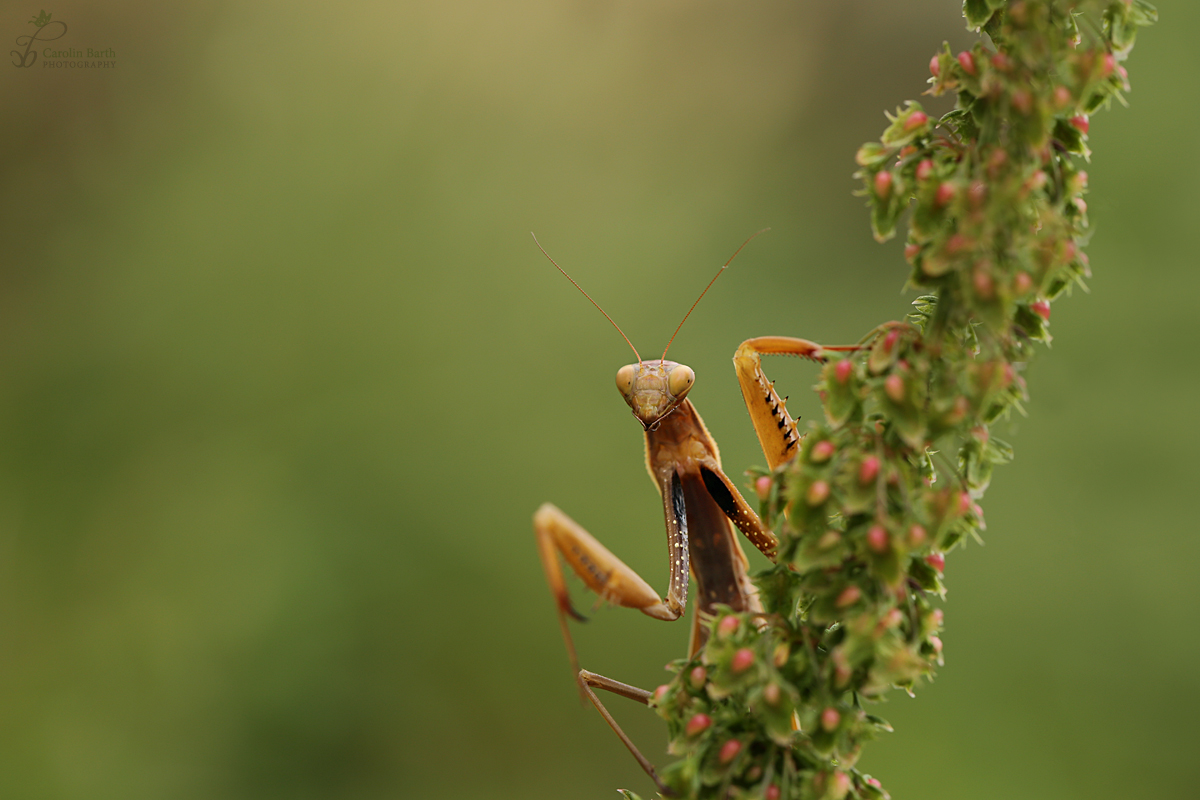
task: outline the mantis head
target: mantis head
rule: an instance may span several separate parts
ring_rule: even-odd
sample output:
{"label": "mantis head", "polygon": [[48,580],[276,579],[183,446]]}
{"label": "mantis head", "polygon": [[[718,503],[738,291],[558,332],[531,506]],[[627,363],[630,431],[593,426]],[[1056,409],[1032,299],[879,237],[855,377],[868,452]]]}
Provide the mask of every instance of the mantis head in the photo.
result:
{"label": "mantis head", "polygon": [[534,236],[534,241],[545,256],[615,327],[637,356],[639,362],[624,366],[618,371],[616,379],[617,387],[646,431],[657,429],[661,421],[682,403],[695,380],[695,373],[690,367],[664,359],[666,354],[683,324],[707,291],[742,249],[757,236],[769,229],[763,229],[748,238],[717,272],[681,320],[659,359],[647,362],[641,358],[633,344],[616,323],[549,255]]}
{"label": "mantis head", "polygon": [[616,386],[645,430],[654,430],[662,420],[682,403],[695,381],[695,373],[690,367],[674,362],[659,359],[648,362],[642,361],[622,367],[616,374]]}

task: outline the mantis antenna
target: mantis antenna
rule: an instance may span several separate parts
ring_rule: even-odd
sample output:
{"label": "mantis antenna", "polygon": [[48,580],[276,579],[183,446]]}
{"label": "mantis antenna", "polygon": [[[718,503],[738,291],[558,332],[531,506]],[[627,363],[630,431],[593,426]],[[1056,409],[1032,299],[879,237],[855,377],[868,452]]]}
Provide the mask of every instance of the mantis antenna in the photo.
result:
{"label": "mantis antenna", "polygon": [[751,236],[741,245],[724,265],[722,265],[716,274],[693,304],[679,324],[664,350],[660,362],[660,366],[665,360],[665,356],[678,332],[690,314],[708,290],[745,246],[758,236],[770,230],[769,227],[760,230]]}
{"label": "mantis antenna", "polygon": [[633,350],[638,359],[639,365],[642,361],[640,355],[632,343],[612,318],[580,287],[578,283],[565,272],[544,249],[537,240],[535,234],[531,231],[531,235],[541,251],[554,266],[608,319],[614,326]]}

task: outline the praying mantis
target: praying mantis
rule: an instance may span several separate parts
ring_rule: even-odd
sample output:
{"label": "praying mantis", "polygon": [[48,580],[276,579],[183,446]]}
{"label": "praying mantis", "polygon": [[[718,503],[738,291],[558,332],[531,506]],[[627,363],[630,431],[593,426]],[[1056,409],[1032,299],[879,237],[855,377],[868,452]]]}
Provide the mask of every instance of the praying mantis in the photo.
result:
{"label": "praying mantis", "polygon": [[[668,588],[664,597],[570,517],[551,503],[544,503],[534,514],[534,529],[540,558],[555,602],[568,656],[581,693],[590,701],[664,795],[672,794],[652,765],[617,723],[594,690],[599,689],[648,705],[652,693],[580,668],[568,625],[568,617],[584,621],[571,604],[560,560],[565,561],[590,590],[612,604],[635,609],[658,620],[675,621],[685,613],[690,572],[699,596],[692,618],[689,656],[694,656],[705,644],[709,632],[704,623],[721,604],[740,612],[763,613],[758,593],[748,574],[749,562],[738,541],[735,528],[773,563],[779,543],[722,469],[718,447],[687,395],[697,379],[691,367],[664,358],[671,344],[694,307],[742,249],[763,230],[750,237],[718,271],[676,329],[659,359],[646,361],[608,314],[537,244],[549,260],[614,325],[639,359],[617,370],[616,386],[644,430],[647,469],[663,501],[668,550]],[[781,336],[764,336],[745,340],[738,348],[733,359],[738,382],[767,463],[772,470],[794,458],[801,434],[761,367],[762,355],[792,355],[823,363],[826,351],[850,351],[859,346],[824,347],[808,340]]]}

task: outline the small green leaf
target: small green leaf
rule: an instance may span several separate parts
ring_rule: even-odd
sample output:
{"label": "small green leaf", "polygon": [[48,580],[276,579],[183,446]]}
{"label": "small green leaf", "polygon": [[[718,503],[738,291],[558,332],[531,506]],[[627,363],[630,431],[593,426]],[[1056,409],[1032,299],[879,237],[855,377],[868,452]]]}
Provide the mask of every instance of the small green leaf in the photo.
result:
{"label": "small green leaf", "polygon": [[909,560],[908,574],[924,590],[940,596],[944,595],[944,587],[942,586],[940,574],[922,558],[916,557]]}
{"label": "small green leaf", "polygon": [[872,205],[871,223],[873,235],[877,242],[883,243],[891,239],[894,235],[899,218],[905,208],[898,200],[898,196],[894,195],[885,201],[873,200]]}
{"label": "small green leaf", "polygon": [[840,565],[850,552],[843,535],[836,531],[816,531],[801,537],[790,563],[795,570],[801,573]]}
{"label": "small green leaf", "polygon": [[1156,23],[1159,19],[1157,7],[1144,0],[1134,0],[1130,12],[1132,21],[1137,25],[1141,26],[1145,26]]}
{"label": "small green leaf", "polygon": [[959,459],[960,467],[964,475],[968,487],[973,491],[980,492],[986,489],[990,482],[992,472],[993,462],[984,456],[984,448],[977,439],[970,438],[960,450]]}
{"label": "small green leaf", "polygon": [[990,436],[985,447],[985,455],[992,463],[1000,465],[1010,463],[1014,457],[1014,451],[1012,445],[1005,441],[994,436]]}
{"label": "small green leaf", "polygon": [[1083,134],[1073,125],[1066,120],[1060,118],[1055,121],[1053,136],[1064,148],[1070,152],[1082,155],[1089,150],[1084,143]]}
{"label": "small green leaf", "polygon": [[895,117],[888,115],[892,122],[881,137],[881,142],[886,146],[892,148],[901,148],[911,143],[919,136],[929,133],[932,123],[920,104],[914,101],[908,101],[906,108],[902,110],[898,109]]}
{"label": "small green leaf", "polygon": [[940,124],[948,124],[957,125],[967,121],[970,117],[967,109],[957,108],[940,117]]}
{"label": "small green leaf", "polygon": [[881,730],[890,733],[894,732],[894,729],[892,725],[884,719],[875,715],[867,714],[866,718],[868,722]]}
{"label": "small green leaf", "polygon": [[801,590],[801,575],[784,564],[778,564],[758,573],[753,580],[759,589],[760,598],[767,613],[789,616],[795,612],[796,600]]}
{"label": "small green leaf", "polygon": [[903,351],[907,349],[909,338],[902,329],[893,327],[889,330],[876,336],[869,352],[867,366],[870,375],[876,376],[891,368]]}
{"label": "small green leaf", "polygon": [[967,21],[969,30],[978,30],[984,26],[991,18],[994,12],[992,5],[986,0],[964,0],[963,7],[963,13]]}
{"label": "small green leaf", "polygon": [[1046,321],[1026,304],[1019,304],[1014,315],[1014,324],[1019,327],[1024,334],[1033,340],[1048,343],[1052,340],[1048,331]]}
{"label": "small green leaf", "polygon": [[[821,385],[817,388],[824,392],[823,405],[827,421],[833,428],[840,428],[861,411],[861,383],[852,359],[845,359],[840,361],[832,361],[823,368]],[[844,380],[839,379],[839,368],[843,374]],[[843,363],[848,363],[849,371],[846,375],[847,368]]]}
{"label": "small green leaf", "polygon": [[856,155],[856,162],[863,167],[876,170],[894,156],[896,150],[876,142],[864,144],[858,151]]}

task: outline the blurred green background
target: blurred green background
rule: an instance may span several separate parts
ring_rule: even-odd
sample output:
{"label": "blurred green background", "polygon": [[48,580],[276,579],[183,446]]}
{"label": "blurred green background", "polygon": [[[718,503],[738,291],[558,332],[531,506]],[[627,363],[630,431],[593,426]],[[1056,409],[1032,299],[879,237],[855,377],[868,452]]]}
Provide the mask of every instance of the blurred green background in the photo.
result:
{"label": "blurred green background", "polygon": [[[656,353],[714,270],[752,231],[771,225],[704,299],[671,350],[700,376],[693,394],[734,476],[761,460],[728,359],[744,337],[777,332],[842,343],[907,310],[901,244],[875,245],[852,178],[854,149],[883,130],[883,111],[920,94],[936,47],[969,43],[957,2],[564,2],[158,4],[122,2],[47,6],[70,30],[62,45],[116,49],[115,70],[3,69],[0,295],[0,798],[611,798],[619,785],[650,795],[649,782],[595,713],[578,702],[530,531],[532,510],[553,499],[661,590],[666,577],[660,503],[642,465],[640,432],[612,385],[630,353],[613,329],[535,250],[530,229],[645,351]],[[1091,290],[1054,305],[1055,346],[1030,368],[1030,415],[1002,433],[1018,450],[987,496],[988,542],[950,557],[946,668],[914,701],[898,693],[881,711],[898,731],[868,748],[862,764],[899,798],[1106,798],[1194,796],[1200,677],[1196,522],[1197,260],[1200,7],[1163,2],[1163,24],[1144,31],[1131,60],[1132,103],[1093,118]],[[664,681],[664,663],[684,653],[688,627],[603,608],[576,635],[585,667],[648,688]],[[638,706],[613,706],[652,760],[664,762],[662,722]],[[771,366],[797,412],[813,417],[813,370],[785,361]],[[40,6],[6,4],[0,28],[10,47]]]}

